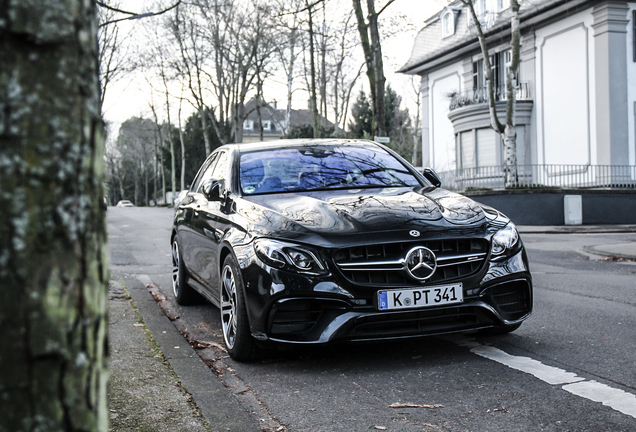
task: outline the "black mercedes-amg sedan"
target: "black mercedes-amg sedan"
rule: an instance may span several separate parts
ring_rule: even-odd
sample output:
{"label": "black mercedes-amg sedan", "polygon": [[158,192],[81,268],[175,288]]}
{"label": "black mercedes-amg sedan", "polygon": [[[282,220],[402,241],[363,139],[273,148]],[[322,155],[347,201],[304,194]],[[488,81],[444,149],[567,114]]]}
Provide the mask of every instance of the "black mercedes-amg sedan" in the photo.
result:
{"label": "black mercedes-amg sedan", "polygon": [[421,174],[388,148],[370,141],[328,139],[324,140],[283,140],[274,142],[224,145],[213,152],[202,165],[191,187],[176,210],[171,238],[173,262],[173,288],[177,303],[187,305],[206,299],[220,308],[224,342],[231,357],[239,361],[252,359],[263,346],[277,343],[320,344],[336,341],[363,341],[412,337],[478,330],[503,334],[517,329],[532,311],[532,285],[526,253],[515,225],[500,212],[442,188],[437,174],[428,168]]}

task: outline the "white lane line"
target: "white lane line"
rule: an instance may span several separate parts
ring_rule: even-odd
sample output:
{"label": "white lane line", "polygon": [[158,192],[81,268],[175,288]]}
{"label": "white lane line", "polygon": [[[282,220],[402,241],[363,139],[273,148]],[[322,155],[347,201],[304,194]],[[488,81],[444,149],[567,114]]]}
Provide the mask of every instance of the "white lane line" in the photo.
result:
{"label": "white lane line", "polygon": [[597,382],[593,380],[587,381],[583,378],[559,368],[545,365],[539,361],[528,357],[511,355],[497,348],[481,344],[474,339],[463,336],[449,336],[443,339],[451,341],[461,346],[469,348],[471,352],[509,367],[532,375],[545,382],[552,385],[563,385],[562,389],[572,394],[600,403],[624,414],[636,418],[636,395]]}
{"label": "white lane line", "polygon": [[539,361],[526,357],[510,355],[503,351],[494,347],[482,345],[471,349],[471,352],[481,356],[495,361],[517,370],[528,373],[545,382],[552,385],[566,384],[573,383],[585,380],[585,378],[579,377],[575,374],[555,367],[545,365]]}
{"label": "white lane line", "polygon": [[563,386],[563,389],[578,396],[583,397],[610,407],[622,413],[636,418],[636,396],[619,389],[613,388],[592,380]]}

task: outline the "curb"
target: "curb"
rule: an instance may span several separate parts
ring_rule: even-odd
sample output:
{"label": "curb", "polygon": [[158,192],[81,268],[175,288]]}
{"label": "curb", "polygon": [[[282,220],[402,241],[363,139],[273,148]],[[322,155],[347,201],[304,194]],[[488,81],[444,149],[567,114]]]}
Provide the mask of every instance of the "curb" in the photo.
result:
{"label": "curb", "polygon": [[260,428],[256,425],[233,395],[213,373],[198,355],[159,307],[145,286],[137,279],[124,274],[122,278],[146,326],[154,338],[170,365],[188,393],[192,395],[197,406],[214,431],[247,432],[261,432]]}

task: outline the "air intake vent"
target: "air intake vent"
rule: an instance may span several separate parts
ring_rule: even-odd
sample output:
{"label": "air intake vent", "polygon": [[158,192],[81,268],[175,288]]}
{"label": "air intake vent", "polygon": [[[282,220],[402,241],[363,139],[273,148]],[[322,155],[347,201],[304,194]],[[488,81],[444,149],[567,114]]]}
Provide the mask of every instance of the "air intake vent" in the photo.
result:
{"label": "air intake vent", "polygon": [[517,280],[508,282],[492,287],[488,291],[494,305],[509,319],[516,319],[520,318],[529,312],[531,308],[531,298],[529,284],[524,280]]}

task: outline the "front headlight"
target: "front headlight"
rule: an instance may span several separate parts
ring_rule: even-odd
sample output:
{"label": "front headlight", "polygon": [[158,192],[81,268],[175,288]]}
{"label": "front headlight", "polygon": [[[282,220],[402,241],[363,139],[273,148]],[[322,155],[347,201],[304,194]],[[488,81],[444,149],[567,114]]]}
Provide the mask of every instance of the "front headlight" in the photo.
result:
{"label": "front headlight", "polygon": [[269,239],[257,239],[254,243],[254,249],[258,257],[267,264],[273,267],[281,269],[300,273],[318,275],[327,273],[326,267],[316,255],[315,253],[301,246],[290,243]]}
{"label": "front headlight", "polygon": [[509,251],[512,251],[519,242],[519,235],[517,230],[515,226],[511,221],[506,226],[498,231],[492,238],[492,242],[491,251],[493,256],[501,255]]}

